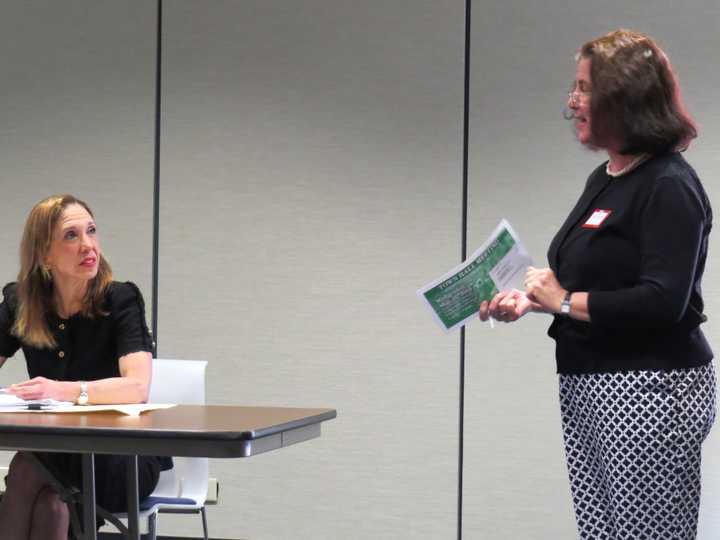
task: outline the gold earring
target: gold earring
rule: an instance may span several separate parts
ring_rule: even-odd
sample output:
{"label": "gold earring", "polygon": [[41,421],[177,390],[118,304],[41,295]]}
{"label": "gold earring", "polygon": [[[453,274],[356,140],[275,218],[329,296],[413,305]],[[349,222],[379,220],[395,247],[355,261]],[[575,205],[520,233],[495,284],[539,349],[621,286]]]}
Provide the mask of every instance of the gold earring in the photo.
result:
{"label": "gold earring", "polygon": [[42,264],[40,268],[43,279],[48,282],[52,280],[52,275],[50,271],[50,266],[46,264]]}

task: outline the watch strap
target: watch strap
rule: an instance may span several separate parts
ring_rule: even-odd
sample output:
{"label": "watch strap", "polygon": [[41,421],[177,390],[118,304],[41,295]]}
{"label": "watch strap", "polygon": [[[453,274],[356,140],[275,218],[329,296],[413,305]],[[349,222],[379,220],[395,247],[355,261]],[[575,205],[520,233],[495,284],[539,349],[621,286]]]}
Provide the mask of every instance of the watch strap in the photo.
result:
{"label": "watch strap", "polygon": [[570,316],[571,305],[571,301],[570,303],[572,293],[569,291],[567,291],[563,300],[561,304],[560,310],[560,314],[566,316]]}

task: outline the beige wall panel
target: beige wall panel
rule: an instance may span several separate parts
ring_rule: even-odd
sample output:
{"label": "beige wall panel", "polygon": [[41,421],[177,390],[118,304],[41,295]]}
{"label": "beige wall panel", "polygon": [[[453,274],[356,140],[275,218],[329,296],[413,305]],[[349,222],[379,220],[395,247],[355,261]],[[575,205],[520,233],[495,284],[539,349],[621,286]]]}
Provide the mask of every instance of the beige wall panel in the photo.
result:
{"label": "beige wall panel", "polygon": [[[18,246],[27,213],[38,200],[55,193],[70,192],[87,201],[95,212],[103,249],[113,266],[117,279],[136,281],[149,300],[151,292],[153,126],[154,86],[154,12],[150,4],[103,1],[17,1],[3,1],[0,22],[0,71],[4,75],[0,93],[2,128],[0,132],[0,213],[3,225],[0,229],[0,282],[15,281],[18,269]],[[0,371],[0,386],[27,377],[23,356],[20,352]],[[6,464],[12,454],[2,453],[0,464]]]}
{"label": "beige wall panel", "polygon": [[[324,425],[322,439],[249,459],[212,462],[212,472],[221,482],[221,504],[209,510],[211,536],[253,539],[402,539],[450,538],[455,536],[458,372],[458,337],[440,331],[414,295],[417,288],[458,262],[460,247],[463,4],[457,1],[262,1],[238,2],[167,2],[165,13],[160,275],[159,351],[161,356],[208,359],[208,393],[210,402],[299,406],[329,406],[338,409],[338,419]],[[188,533],[178,520],[162,532]]]}
{"label": "beige wall panel", "polygon": [[[681,78],[690,109],[699,120],[703,134],[686,156],[696,167],[716,207],[720,207],[720,112],[715,95],[720,82],[719,71],[707,63],[717,48],[720,13],[714,0],[681,5],[665,0],[632,5],[625,2],[532,2],[514,1],[475,3],[473,22],[471,116],[470,251],[479,245],[502,216],[514,225],[538,265],[547,266],[546,248],[577,198],[590,171],[605,158],[580,147],[561,113],[570,81],[574,78],[574,52],[584,41],[620,26],[640,29],[656,37],[667,50]],[[545,334],[550,318],[533,314],[515,325],[490,327],[477,323],[468,328],[468,356],[464,522],[464,538],[563,540],[577,538],[565,468],[554,361],[554,343]],[[720,436],[716,429],[705,448],[704,489],[699,538],[709,540],[720,535]],[[712,237],[704,290],[710,321],[704,329],[716,351],[720,350],[720,269],[720,245],[717,234]]]}

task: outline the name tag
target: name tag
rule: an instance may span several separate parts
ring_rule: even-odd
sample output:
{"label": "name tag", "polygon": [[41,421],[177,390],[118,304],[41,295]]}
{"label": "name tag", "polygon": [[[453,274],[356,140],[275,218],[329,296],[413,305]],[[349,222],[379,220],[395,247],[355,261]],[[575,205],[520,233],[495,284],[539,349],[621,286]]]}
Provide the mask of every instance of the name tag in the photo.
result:
{"label": "name tag", "polygon": [[582,226],[584,228],[599,228],[606,219],[612,212],[612,210],[600,209],[596,209]]}

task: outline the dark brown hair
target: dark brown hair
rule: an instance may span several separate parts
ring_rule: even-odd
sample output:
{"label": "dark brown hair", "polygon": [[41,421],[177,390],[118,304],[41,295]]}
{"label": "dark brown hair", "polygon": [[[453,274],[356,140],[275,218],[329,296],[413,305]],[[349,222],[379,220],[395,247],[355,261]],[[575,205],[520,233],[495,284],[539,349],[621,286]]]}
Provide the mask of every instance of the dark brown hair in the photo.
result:
{"label": "dark brown hair", "polygon": [[623,154],[659,154],[670,150],[685,149],[697,135],[697,127],[685,109],[676,76],[673,71],[668,58],[652,38],[642,33],[620,29],[588,42],[581,47],[579,56],[591,60],[591,94],[590,105],[593,142],[599,146],[618,145],[617,150]]}
{"label": "dark brown hair", "polygon": [[[35,205],[27,218],[20,246],[20,267],[17,292],[18,302],[17,313],[13,333],[25,343],[40,348],[52,348],[57,345],[48,323],[47,315],[53,311],[53,282],[44,262],[46,256],[50,248],[55,228],[67,207],[74,204],[82,205],[93,218],[93,214],[87,204],[71,195],[66,194],[46,198]],[[89,318],[104,315],[102,308],[107,290],[112,280],[112,269],[101,253],[97,274],[89,283],[83,302],[81,313]]]}

